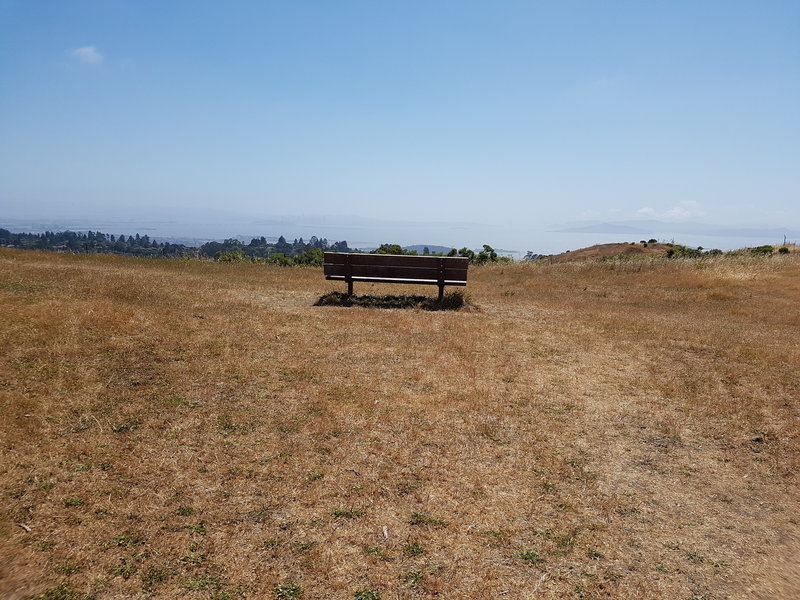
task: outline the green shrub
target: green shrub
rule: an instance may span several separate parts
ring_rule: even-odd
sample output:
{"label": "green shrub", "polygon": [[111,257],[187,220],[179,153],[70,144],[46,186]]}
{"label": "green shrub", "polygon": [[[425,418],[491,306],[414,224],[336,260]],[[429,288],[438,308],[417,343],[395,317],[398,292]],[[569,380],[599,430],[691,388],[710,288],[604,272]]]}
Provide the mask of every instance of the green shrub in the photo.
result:
{"label": "green shrub", "polygon": [[698,258],[703,256],[703,252],[702,249],[695,249],[679,244],[672,244],[666,254],[667,258]]}
{"label": "green shrub", "polygon": [[771,255],[774,251],[774,247],[770,245],[764,245],[752,248],[750,253],[758,255]]}
{"label": "green shrub", "polygon": [[294,257],[294,264],[312,266],[322,266],[324,263],[324,251],[318,248],[312,248]]}
{"label": "green shrub", "polygon": [[214,257],[216,261],[221,262],[244,262],[249,260],[244,250],[234,250],[232,251],[219,251],[215,253]]}
{"label": "green shrub", "polygon": [[778,252],[781,254],[787,254],[790,252],[788,247],[784,246],[778,249]]}
{"label": "green shrub", "polygon": [[275,253],[269,255],[265,260],[269,263],[276,264],[282,266],[292,266],[296,263],[293,258],[282,253]]}

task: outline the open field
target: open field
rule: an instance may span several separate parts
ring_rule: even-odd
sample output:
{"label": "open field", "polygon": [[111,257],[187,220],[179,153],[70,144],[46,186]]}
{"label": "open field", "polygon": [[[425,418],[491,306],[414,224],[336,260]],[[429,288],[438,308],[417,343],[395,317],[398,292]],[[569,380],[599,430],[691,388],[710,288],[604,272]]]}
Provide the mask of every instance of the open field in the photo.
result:
{"label": "open field", "polygon": [[[344,286],[323,281],[321,269],[0,250],[0,597],[5,599],[168,598],[355,598],[428,598],[711,599],[800,597],[800,260],[797,255],[681,261],[509,265],[470,269],[471,310],[437,312],[312,306],[322,294]],[[428,288],[356,284],[356,293],[418,293]]]}

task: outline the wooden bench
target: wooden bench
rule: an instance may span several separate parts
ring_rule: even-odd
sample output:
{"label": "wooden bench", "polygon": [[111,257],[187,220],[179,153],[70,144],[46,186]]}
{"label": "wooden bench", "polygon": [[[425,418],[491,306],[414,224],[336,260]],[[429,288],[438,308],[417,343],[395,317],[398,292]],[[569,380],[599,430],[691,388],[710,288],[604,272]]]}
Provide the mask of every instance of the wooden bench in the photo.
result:
{"label": "wooden bench", "polygon": [[385,283],[438,285],[440,302],[443,298],[445,286],[466,286],[469,259],[461,257],[429,257],[427,256],[324,252],[324,273],[326,280],[346,281],[348,285],[348,295],[353,295],[353,281]]}

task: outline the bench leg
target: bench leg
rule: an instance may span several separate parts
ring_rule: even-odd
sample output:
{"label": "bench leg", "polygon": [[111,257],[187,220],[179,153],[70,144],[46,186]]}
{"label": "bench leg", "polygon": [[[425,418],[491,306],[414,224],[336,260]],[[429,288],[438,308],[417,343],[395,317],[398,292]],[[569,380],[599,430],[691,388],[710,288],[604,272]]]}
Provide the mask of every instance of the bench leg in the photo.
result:
{"label": "bench leg", "polygon": [[352,280],[347,282],[348,284],[348,296],[352,296],[353,294],[353,282]]}
{"label": "bench leg", "polygon": [[444,292],[444,285],[439,285],[439,291],[438,300],[440,304],[443,300]]}

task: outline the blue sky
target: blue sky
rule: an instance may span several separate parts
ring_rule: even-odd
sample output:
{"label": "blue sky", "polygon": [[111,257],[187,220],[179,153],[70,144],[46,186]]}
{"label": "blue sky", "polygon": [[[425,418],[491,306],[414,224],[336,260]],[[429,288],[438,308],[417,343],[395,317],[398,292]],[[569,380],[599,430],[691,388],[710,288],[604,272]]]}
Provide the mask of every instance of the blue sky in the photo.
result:
{"label": "blue sky", "polygon": [[[0,1],[0,215],[35,218],[92,216],[145,218],[156,214],[225,220],[219,215],[236,214],[240,220],[335,215],[386,221],[486,224],[496,245],[525,245],[522,232],[574,220],[691,220],[722,224],[800,225],[800,2],[738,1],[368,2],[159,2],[142,0]],[[411,232],[401,243],[461,243],[457,240],[417,240]]]}

